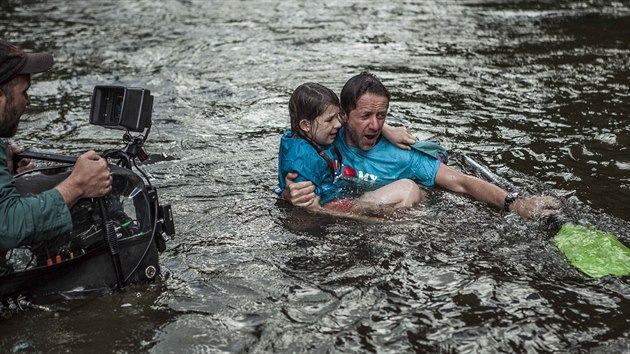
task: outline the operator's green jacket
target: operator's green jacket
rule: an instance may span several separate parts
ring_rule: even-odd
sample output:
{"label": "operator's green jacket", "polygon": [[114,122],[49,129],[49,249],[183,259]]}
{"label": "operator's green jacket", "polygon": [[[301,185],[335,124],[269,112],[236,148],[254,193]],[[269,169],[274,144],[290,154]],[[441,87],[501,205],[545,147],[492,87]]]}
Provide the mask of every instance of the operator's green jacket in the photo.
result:
{"label": "operator's green jacket", "polygon": [[62,196],[55,188],[36,195],[26,197],[22,197],[16,189],[14,179],[10,173],[7,166],[8,143],[0,138],[0,250],[7,250],[18,246],[37,242],[49,239],[68,233],[72,230],[72,221],[70,212]]}

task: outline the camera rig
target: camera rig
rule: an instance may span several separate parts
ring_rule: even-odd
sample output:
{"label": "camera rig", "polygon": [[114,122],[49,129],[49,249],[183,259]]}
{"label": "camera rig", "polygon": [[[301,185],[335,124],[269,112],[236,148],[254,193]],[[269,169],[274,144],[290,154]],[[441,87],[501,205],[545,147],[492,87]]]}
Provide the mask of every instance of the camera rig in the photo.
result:
{"label": "camera rig", "polygon": [[[0,299],[18,295],[32,297],[45,296],[78,289],[91,290],[106,288],[124,288],[127,284],[151,281],[160,273],[158,253],[165,250],[167,241],[175,235],[174,221],[170,204],[160,203],[156,187],[152,185],[148,176],[138,165],[137,161],[144,162],[148,157],[143,148],[151,128],[153,97],[148,89],[119,86],[96,86],[91,97],[90,124],[124,130],[123,138],[125,148],[105,150],[102,155],[109,162],[112,178],[112,191],[108,196],[80,200],[70,210],[74,227],[70,234],[34,245],[23,247],[31,258],[27,262],[8,264],[12,271],[0,275]],[[19,193],[25,196],[36,194],[52,188],[69,176],[77,157],[35,152],[25,152],[14,157],[18,159],[26,158],[56,162],[57,166],[35,169],[16,176],[15,182]]]}

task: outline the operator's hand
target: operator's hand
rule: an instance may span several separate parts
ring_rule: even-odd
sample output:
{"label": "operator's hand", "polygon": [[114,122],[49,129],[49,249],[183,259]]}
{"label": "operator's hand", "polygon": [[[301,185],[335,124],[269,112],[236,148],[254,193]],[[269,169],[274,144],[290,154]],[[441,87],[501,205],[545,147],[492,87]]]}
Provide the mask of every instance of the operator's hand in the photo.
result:
{"label": "operator's hand", "polygon": [[554,215],[559,214],[561,206],[561,202],[557,199],[551,196],[532,196],[534,197],[519,198],[514,202],[511,209],[516,211],[522,217],[528,220],[536,220]]}
{"label": "operator's hand", "polygon": [[56,187],[62,195],[68,206],[72,206],[77,201],[82,198],[91,198],[103,196],[111,192],[112,184],[112,179],[108,165],[106,160],[93,151],[90,151],[80,156],[77,160],[70,176]]}
{"label": "operator's hand", "polygon": [[309,181],[299,182],[294,182],[294,180],[299,175],[296,173],[288,173],[285,179],[286,186],[284,191],[281,193],[280,197],[295,206],[303,207],[307,208],[319,203],[319,197],[314,193],[315,185]]}
{"label": "operator's hand", "polygon": [[15,154],[19,154],[23,152],[23,149],[17,146],[13,145],[9,145],[8,149],[7,160],[7,166],[10,173],[14,175],[27,171],[31,170],[35,167],[33,162],[27,158],[23,158],[19,160],[17,166],[14,166],[13,157]]}
{"label": "operator's hand", "polygon": [[106,160],[93,151],[90,151],[80,156],[74,166],[73,171],[69,178],[70,179],[74,177],[83,191],[82,197],[85,198],[101,197],[111,192],[112,179],[108,165]]}

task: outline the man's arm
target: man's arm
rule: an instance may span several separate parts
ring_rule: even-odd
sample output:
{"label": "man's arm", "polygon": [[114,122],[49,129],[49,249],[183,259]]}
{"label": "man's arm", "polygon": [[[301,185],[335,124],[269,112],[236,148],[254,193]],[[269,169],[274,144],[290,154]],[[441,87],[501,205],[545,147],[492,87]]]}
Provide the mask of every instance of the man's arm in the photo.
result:
{"label": "man's arm", "polygon": [[83,197],[95,197],[105,195],[111,191],[111,182],[106,161],[93,152],[89,152],[79,157],[71,175],[54,189],[31,196],[21,196],[17,191],[11,175],[7,167],[6,154],[8,149],[2,149],[0,145],[0,196],[0,250],[6,250],[25,244],[37,242],[53,238],[59,235],[66,234],[72,230],[72,221],[69,209],[77,200]]}
{"label": "man's arm", "polygon": [[[476,200],[484,202],[502,210],[503,208],[505,199],[508,194],[507,192],[495,185],[472,176],[464,174],[453,169],[444,164],[440,164],[435,179],[435,184],[440,187],[450,191],[469,195]],[[515,211],[522,217],[528,219],[535,219],[554,214],[561,204],[555,198],[548,196],[535,196],[526,198],[519,198],[510,204],[510,210]]]}
{"label": "man's arm", "polygon": [[315,186],[311,181],[293,182],[298,175],[297,173],[288,173],[285,179],[286,186],[280,197],[295,206],[304,207],[308,208],[314,205],[319,206],[319,198],[315,193]]}

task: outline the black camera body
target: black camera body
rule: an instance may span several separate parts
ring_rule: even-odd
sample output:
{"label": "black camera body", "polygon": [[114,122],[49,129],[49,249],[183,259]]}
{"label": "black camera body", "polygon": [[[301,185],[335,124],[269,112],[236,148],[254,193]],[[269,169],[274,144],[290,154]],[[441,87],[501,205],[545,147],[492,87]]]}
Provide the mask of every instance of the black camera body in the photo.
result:
{"label": "black camera body", "polygon": [[[39,244],[26,246],[16,250],[17,258],[12,264],[8,261],[9,271],[0,269],[0,301],[18,296],[25,296],[34,300],[52,297],[78,289],[89,291],[103,289],[122,288],[129,284],[152,281],[160,274],[159,253],[165,250],[165,244],[175,233],[173,216],[170,204],[160,203],[156,187],[152,186],[148,177],[134,161],[148,158],[143,148],[151,126],[153,97],[148,89],[119,86],[95,86],[92,97],[89,123],[110,128],[127,130],[122,137],[127,146],[123,149],[110,149],[101,154],[109,162],[112,179],[112,192],[104,197],[83,199],[69,209],[74,223],[72,232]],[[24,196],[34,195],[53,188],[71,174],[77,157],[45,153],[25,152],[16,157],[52,161],[58,164],[29,171],[16,176],[15,183],[18,192]],[[131,132],[145,132],[134,137]]]}

